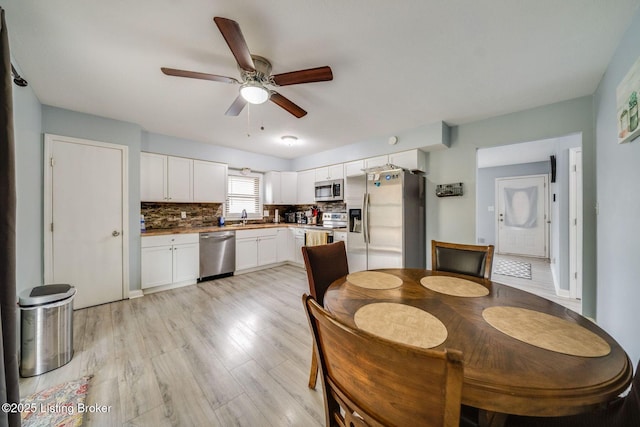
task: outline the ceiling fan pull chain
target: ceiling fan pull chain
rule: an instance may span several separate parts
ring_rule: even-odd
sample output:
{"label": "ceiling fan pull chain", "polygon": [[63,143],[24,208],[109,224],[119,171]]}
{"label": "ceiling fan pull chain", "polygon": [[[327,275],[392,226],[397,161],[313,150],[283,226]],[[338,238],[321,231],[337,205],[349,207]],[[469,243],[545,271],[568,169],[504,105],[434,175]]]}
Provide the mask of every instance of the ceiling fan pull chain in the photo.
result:
{"label": "ceiling fan pull chain", "polygon": [[247,137],[249,137],[251,136],[250,131],[250,112],[251,108],[250,105],[252,104],[247,104]]}

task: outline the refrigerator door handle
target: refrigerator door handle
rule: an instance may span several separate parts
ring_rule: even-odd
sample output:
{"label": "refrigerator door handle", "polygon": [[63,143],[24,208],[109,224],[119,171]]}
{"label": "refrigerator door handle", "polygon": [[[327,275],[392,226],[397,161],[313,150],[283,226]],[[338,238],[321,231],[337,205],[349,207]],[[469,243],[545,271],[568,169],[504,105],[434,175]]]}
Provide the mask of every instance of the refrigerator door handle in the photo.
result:
{"label": "refrigerator door handle", "polygon": [[362,215],[363,225],[362,223],[363,228],[364,240],[365,244],[370,244],[369,237],[369,193],[365,193],[363,200],[363,211]]}

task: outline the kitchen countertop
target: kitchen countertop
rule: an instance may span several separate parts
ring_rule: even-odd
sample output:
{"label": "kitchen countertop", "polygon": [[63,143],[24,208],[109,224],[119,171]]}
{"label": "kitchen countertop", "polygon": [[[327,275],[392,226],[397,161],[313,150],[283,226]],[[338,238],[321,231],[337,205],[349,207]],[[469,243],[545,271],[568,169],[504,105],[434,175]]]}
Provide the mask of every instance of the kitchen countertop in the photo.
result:
{"label": "kitchen countertop", "polygon": [[[283,228],[323,229],[322,226],[306,224],[288,223],[262,223],[241,225],[233,223],[222,227],[218,226],[203,227],[183,228],[161,229],[152,229],[141,232],[141,236],[153,236],[173,234],[181,234],[207,232],[228,231],[274,228]],[[330,229],[333,231],[341,231],[346,232],[348,228],[340,228],[336,229]]]}

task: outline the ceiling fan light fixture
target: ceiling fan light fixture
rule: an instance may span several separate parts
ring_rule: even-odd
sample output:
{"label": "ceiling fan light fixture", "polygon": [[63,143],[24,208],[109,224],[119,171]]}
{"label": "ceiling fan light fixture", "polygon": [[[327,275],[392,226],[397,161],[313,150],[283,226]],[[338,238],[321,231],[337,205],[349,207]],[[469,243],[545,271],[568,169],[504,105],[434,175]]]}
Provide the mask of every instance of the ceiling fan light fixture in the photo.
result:
{"label": "ceiling fan light fixture", "polygon": [[240,87],[240,93],[242,97],[249,103],[254,104],[262,104],[268,100],[270,96],[270,92],[261,84],[257,82],[247,82]]}

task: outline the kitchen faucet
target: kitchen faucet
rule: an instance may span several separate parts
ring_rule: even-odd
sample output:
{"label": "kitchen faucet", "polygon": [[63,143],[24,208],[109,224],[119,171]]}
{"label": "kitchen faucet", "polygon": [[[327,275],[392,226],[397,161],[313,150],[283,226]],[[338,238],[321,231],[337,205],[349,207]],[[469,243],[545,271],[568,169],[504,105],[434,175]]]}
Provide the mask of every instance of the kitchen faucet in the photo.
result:
{"label": "kitchen faucet", "polygon": [[242,225],[246,225],[248,215],[247,214],[246,209],[243,209],[241,213]]}

